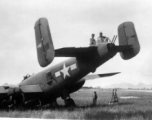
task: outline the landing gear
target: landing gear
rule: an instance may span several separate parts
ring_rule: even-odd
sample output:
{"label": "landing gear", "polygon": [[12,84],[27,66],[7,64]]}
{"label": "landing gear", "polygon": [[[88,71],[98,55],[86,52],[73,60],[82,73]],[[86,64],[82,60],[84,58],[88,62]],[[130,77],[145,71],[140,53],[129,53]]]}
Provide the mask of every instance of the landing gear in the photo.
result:
{"label": "landing gear", "polygon": [[64,102],[66,107],[72,107],[76,106],[74,100],[73,99],[69,97],[70,98],[65,99]]}
{"label": "landing gear", "polygon": [[63,96],[61,96],[64,101],[66,107],[69,107],[76,106],[74,100],[71,98],[70,97],[68,90],[63,90],[62,95]]}
{"label": "landing gear", "polygon": [[51,108],[55,108],[59,106],[56,100],[52,101],[54,102],[50,102],[49,107]]}
{"label": "landing gear", "polygon": [[1,108],[9,109],[14,107],[14,101],[12,96],[9,96],[9,97],[5,99],[2,101],[1,100],[0,107]]}

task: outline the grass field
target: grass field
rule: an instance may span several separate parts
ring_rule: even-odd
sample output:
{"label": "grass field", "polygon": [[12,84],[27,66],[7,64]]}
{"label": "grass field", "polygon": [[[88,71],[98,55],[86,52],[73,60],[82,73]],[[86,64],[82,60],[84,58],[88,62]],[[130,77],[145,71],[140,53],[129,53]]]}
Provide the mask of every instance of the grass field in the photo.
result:
{"label": "grass field", "polygon": [[[113,105],[108,105],[109,100],[110,101],[112,93],[112,90],[108,90],[98,89],[95,90],[92,89],[88,90],[81,90],[71,95],[78,107],[68,108],[63,107],[63,101],[60,99],[57,100],[60,106],[60,107],[57,108],[32,110],[8,110],[10,111],[2,110],[0,112],[0,117],[22,118],[38,118],[65,119],[92,119],[113,120],[120,120],[118,119],[125,120],[151,120],[152,118],[152,92],[134,91],[118,90],[117,93],[118,97],[123,97],[128,96],[138,97],[139,98],[121,99],[119,98],[119,104]],[[97,91],[98,97],[97,105],[96,106],[92,106],[92,96],[94,91]]]}

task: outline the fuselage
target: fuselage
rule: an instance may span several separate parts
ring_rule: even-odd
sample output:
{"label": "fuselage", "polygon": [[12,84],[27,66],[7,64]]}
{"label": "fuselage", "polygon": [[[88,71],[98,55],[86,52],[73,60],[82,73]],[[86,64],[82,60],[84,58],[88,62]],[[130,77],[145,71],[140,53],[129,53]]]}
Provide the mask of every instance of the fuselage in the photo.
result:
{"label": "fuselage", "polygon": [[91,72],[95,72],[96,68],[98,67],[107,61],[111,58],[117,53],[115,52],[111,52],[108,50],[107,43],[97,46],[95,46],[95,50],[96,49],[94,53],[92,53],[90,57],[86,58],[73,57],[69,59],[58,64],[48,68],[34,75],[33,75],[20,83],[19,86],[26,85],[39,85],[41,88],[44,94],[49,96],[52,97],[58,97],[62,91],[64,89],[68,88],[79,81],[80,80],[85,76]]}

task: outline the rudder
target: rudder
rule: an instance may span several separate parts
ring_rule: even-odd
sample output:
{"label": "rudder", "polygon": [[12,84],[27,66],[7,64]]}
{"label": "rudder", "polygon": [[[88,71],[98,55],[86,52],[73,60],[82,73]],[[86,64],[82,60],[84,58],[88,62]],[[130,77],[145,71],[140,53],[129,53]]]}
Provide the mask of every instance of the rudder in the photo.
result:
{"label": "rudder", "polygon": [[51,63],[53,61],[55,53],[54,51],[54,47],[50,31],[48,21],[46,18],[41,18],[36,21],[34,29],[35,29],[36,45],[37,53],[38,61],[41,67],[45,67]]}

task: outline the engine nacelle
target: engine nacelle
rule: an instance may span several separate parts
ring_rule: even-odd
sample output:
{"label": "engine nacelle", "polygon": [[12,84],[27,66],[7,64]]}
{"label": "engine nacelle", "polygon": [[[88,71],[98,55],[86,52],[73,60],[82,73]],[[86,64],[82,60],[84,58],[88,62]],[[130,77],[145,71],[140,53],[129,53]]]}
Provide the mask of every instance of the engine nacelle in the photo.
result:
{"label": "engine nacelle", "polygon": [[125,22],[121,24],[118,26],[118,31],[119,45],[121,46],[125,45],[129,45],[133,46],[129,49],[127,49],[122,52],[120,52],[120,54],[122,58],[122,59],[127,60],[135,56],[139,53],[140,49],[140,47],[137,35],[135,29],[134,24],[131,22]]}
{"label": "engine nacelle", "polygon": [[23,93],[19,93],[17,94],[16,94],[14,98],[15,106],[19,106],[22,105],[25,100],[25,97]]}
{"label": "engine nacelle", "polygon": [[9,108],[13,106],[14,104],[14,102],[12,96],[8,96],[8,97],[1,101],[0,106],[0,108]]}
{"label": "engine nacelle", "polygon": [[80,81],[82,80],[79,81],[71,85],[68,89],[69,93],[72,93],[79,90],[84,84],[85,82],[85,80]]}

